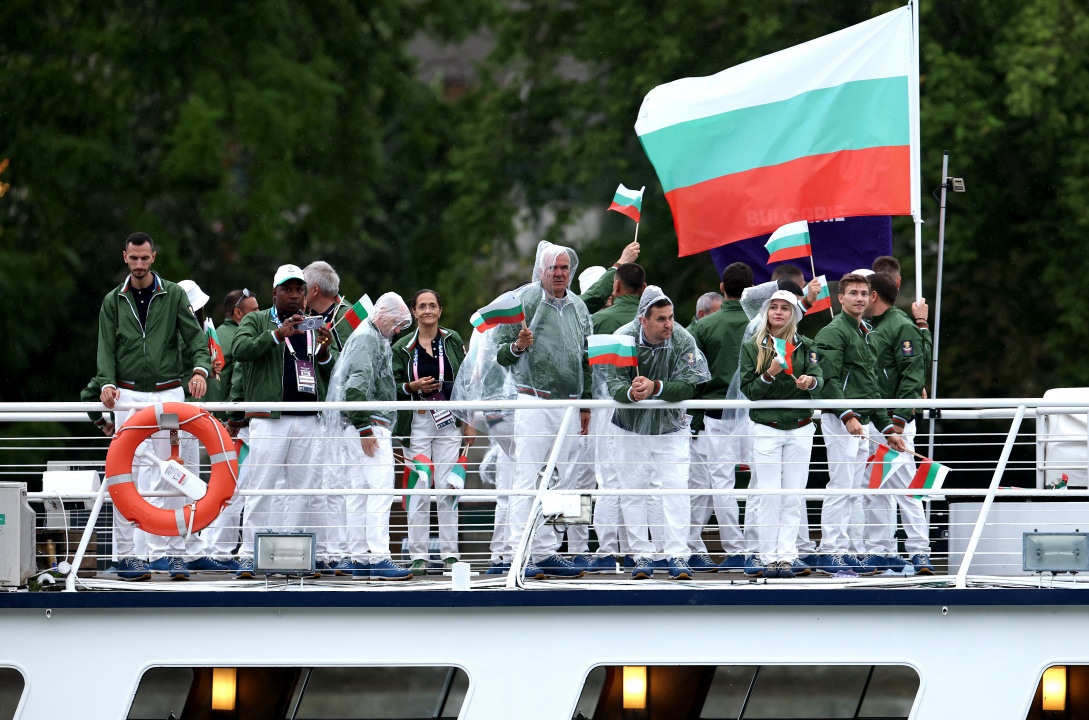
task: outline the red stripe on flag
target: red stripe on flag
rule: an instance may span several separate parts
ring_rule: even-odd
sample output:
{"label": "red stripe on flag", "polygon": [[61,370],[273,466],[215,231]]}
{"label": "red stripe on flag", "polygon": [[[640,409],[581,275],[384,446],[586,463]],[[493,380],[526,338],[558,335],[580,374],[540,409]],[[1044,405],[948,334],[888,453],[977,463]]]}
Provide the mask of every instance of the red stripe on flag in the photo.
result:
{"label": "red stripe on flag", "polygon": [[925,481],[929,474],[932,466],[932,462],[929,458],[919,462],[915,475],[912,479],[908,487],[910,489],[922,489],[925,485]]}
{"label": "red stripe on flag", "polygon": [[604,354],[595,356],[589,358],[589,365],[602,365],[606,364],[621,367],[638,367],[638,356],[622,356],[614,353],[612,354]]}
{"label": "red stripe on flag", "polygon": [[803,245],[779,250],[771,254],[767,262],[769,264],[776,262],[812,256],[811,245],[807,243]]}
{"label": "red stripe on flag", "polygon": [[806,312],[805,315],[813,314],[831,308],[831,301],[830,297],[818,299]]}
{"label": "red stripe on flag", "polygon": [[633,205],[623,206],[614,202],[606,209],[618,212],[631,218],[636,222],[640,222],[640,211]]}
{"label": "red stripe on flag", "polygon": [[730,243],[768,233],[789,222],[873,215],[910,215],[910,149],[906,146],[887,146],[804,157],[783,164],[732,174],[669,192],[666,196],[672,210],[681,256],[691,255]]}
{"label": "red stripe on flag", "polygon": [[888,450],[888,446],[879,446],[875,453],[868,458],[867,462],[871,464],[871,468],[869,482],[869,489],[876,489],[880,487],[883,479],[884,458]]}

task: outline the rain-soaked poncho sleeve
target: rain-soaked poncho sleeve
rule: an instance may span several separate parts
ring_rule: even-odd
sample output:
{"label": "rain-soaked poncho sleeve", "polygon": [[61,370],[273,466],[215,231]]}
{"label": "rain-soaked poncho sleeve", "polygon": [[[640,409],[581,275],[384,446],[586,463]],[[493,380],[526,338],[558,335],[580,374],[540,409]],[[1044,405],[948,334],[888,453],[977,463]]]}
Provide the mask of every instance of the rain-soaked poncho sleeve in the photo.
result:
{"label": "rain-soaked poncho sleeve", "polygon": [[755,286],[747,288],[743,291],[740,301],[742,308],[750,320],[757,318],[763,305],[779,287],[778,281],[771,281]]}
{"label": "rain-soaked poncho sleeve", "polygon": [[522,302],[527,325],[534,335],[534,343],[522,353],[515,353],[511,347],[521,329],[520,325],[503,325],[496,329],[496,361],[509,369],[516,388],[535,392],[543,397],[561,399],[582,397],[586,362],[586,338],[592,331],[592,320],[582,300],[568,289],[564,298],[558,300],[545,292],[542,282],[548,282],[552,268],[560,255],[568,255],[571,277],[577,272],[577,255],[569,248],[542,242],[538,247],[533,282],[514,291]]}
{"label": "rain-soaked poncho sleeve", "polygon": [[[515,399],[517,393],[508,370],[495,361],[499,345],[496,337],[504,325],[482,332],[474,331],[470,337],[468,351],[455,379],[451,397],[453,402],[498,400],[502,401]],[[462,421],[471,424],[480,432],[491,435],[494,426],[512,417],[514,411],[508,410],[474,411],[454,410],[453,414]]]}

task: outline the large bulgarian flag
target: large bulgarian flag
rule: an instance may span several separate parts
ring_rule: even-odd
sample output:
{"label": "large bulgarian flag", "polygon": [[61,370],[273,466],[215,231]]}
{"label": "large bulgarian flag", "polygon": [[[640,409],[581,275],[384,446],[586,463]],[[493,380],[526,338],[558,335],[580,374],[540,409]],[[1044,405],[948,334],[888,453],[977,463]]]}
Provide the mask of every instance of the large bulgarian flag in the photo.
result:
{"label": "large bulgarian flag", "polygon": [[633,219],[636,223],[640,223],[641,209],[641,204],[645,186],[637,191],[626,188],[622,183],[618,186],[611,204],[607,209],[621,213]]}
{"label": "large bulgarian flag", "polygon": [[660,179],[672,211],[682,257],[768,232],[790,222],[858,216],[911,214],[919,202],[912,178],[918,173],[918,84],[910,5],[840,31],[728,69],[709,77],[680,79],[655,88],[645,96],[634,128]]}
{"label": "large bulgarian flag", "polygon": [[[919,464],[916,472],[909,486],[912,489],[939,489],[943,486],[945,479],[949,472],[949,468],[929,459],[922,459]],[[915,499],[922,499],[923,495],[916,495]]]}
{"label": "large bulgarian flag", "polygon": [[769,254],[768,264],[799,258],[812,256],[811,240],[807,221],[803,220],[786,224],[774,231],[765,246]]}
{"label": "large bulgarian flag", "polygon": [[820,289],[814,303],[805,313],[805,315],[813,314],[831,308],[831,302],[829,288],[827,281],[826,276],[822,274],[817,278],[820,284]]}
{"label": "large bulgarian flag", "polygon": [[587,337],[589,365],[611,365],[619,367],[638,367],[638,356],[635,338],[631,336],[610,334],[593,334]]}
{"label": "large bulgarian flag", "polygon": [[476,311],[471,317],[471,323],[477,331],[484,332],[502,324],[515,324],[523,322],[525,318],[524,308],[520,299],[512,292],[507,292],[488,305]]}

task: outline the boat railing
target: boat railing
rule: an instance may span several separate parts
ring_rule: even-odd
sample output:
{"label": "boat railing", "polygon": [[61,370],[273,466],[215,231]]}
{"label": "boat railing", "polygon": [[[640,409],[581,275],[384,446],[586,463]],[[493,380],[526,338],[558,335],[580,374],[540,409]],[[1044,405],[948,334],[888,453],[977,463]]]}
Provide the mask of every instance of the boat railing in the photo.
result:
{"label": "boat railing", "polygon": [[[604,447],[603,436],[594,431],[582,438],[562,429],[577,426],[581,408],[600,413],[632,407],[609,400],[520,400],[441,404],[443,408],[471,411],[566,409],[561,429],[553,433],[546,465],[529,471],[551,480],[517,490],[484,485],[483,478],[494,477],[494,466],[481,473],[486,448],[499,438],[478,437],[470,458],[466,489],[435,488],[343,489],[258,489],[238,487],[235,502],[262,495],[319,497],[383,496],[407,502],[411,497],[458,497],[457,529],[461,558],[474,568],[473,588],[575,587],[610,588],[642,587],[621,564],[615,571],[567,580],[536,582],[523,579],[532,544],[539,533],[565,531],[568,552],[593,551],[600,538],[584,517],[543,515],[561,495],[595,507],[607,498],[642,498],[653,507],[667,496],[684,496],[691,503],[731,498],[742,506],[736,529],[715,517],[681,528],[718,560],[729,554],[720,531],[740,532],[745,552],[755,551],[755,527],[745,527],[745,513],[760,497],[803,496],[807,506],[802,522],[819,547],[821,502],[833,496],[852,496],[851,543],[864,555],[867,530],[875,529],[858,506],[868,497],[910,495],[923,500],[935,575],[912,574],[913,568],[886,571],[874,577],[810,577],[770,582],[738,572],[695,573],[689,587],[797,587],[824,584],[891,587],[934,586],[965,588],[983,585],[1078,585],[1076,574],[1033,573],[1022,568],[1024,532],[1085,535],[1089,517],[1087,403],[1049,399],[955,399],[914,401],[920,414],[914,450],[951,469],[943,488],[826,488],[828,465],[819,431],[814,440],[807,488],[795,490],[763,489],[749,485],[745,464],[739,463],[736,486],[638,489],[601,486],[601,465],[610,464],[616,473],[652,475],[656,469],[593,450],[574,455],[572,467],[583,466],[583,480],[565,485],[555,472],[572,442]],[[96,491],[30,491],[27,496],[39,513],[37,542],[41,584],[47,587],[63,574],[65,588],[178,588],[178,583],[123,583],[111,579],[112,500],[103,483]],[[34,489],[48,471],[102,468],[109,439],[96,434],[85,413],[104,410],[98,403],[0,403],[0,480],[23,479]],[[532,499],[505,575],[488,575],[500,506],[517,497]],[[197,403],[208,411],[273,411],[426,410],[436,406],[425,402],[390,403]],[[434,573],[426,582],[395,583],[288,580],[283,586],[448,589],[434,528],[428,525],[428,563]],[[819,418],[821,401],[699,401],[676,403],[645,401],[645,409],[748,410],[759,408],[808,408]],[[407,516],[396,504],[391,519],[394,558],[407,563],[412,559],[404,553]],[[187,585],[234,589],[266,587],[209,573],[193,575],[210,582]],[[857,408],[887,408],[888,400],[836,401]],[[700,471],[719,458],[689,459],[689,472]],[[649,513],[653,533],[666,522],[660,511]],[[62,432],[55,423],[82,424],[74,434]],[[145,497],[162,498],[176,493],[142,492]],[[743,445],[752,435],[740,431],[735,436]],[[307,530],[281,526],[280,532]],[[323,468],[322,457],[311,462]]]}

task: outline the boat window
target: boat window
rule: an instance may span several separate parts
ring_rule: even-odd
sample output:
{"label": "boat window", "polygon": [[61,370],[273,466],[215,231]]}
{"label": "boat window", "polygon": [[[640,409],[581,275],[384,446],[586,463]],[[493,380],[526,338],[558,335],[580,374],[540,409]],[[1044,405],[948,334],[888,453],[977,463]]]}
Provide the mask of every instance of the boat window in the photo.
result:
{"label": "boat window", "polygon": [[1035,694],[1026,716],[1026,720],[1047,720],[1051,718],[1076,718],[1089,717],[1089,665],[1054,665],[1045,669],[1035,689]]}
{"label": "boat window", "polygon": [[14,716],[24,690],[25,683],[22,674],[17,670],[13,668],[0,667],[0,720],[11,720]]}
{"label": "boat window", "polygon": [[235,720],[255,720],[273,717],[288,717],[300,720],[403,720],[419,718],[458,718],[469,688],[468,676],[461,668],[440,666],[384,666],[380,667],[315,667],[309,668],[259,667],[215,668],[199,667],[162,667],[149,669],[142,677],[128,716],[132,720],[160,720],[167,717],[218,717],[221,710],[229,710]]}
{"label": "boat window", "polygon": [[640,720],[681,717],[693,717],[705,720],[786,720],[790,719],[837,720],[852,718],[908,718],[920,686],[918,672],[907,666],[871,665],[778,665],[660,666],[602,666],[591,669],[573,716],[577,720],[618,718],[627,711],[637,710]]}

